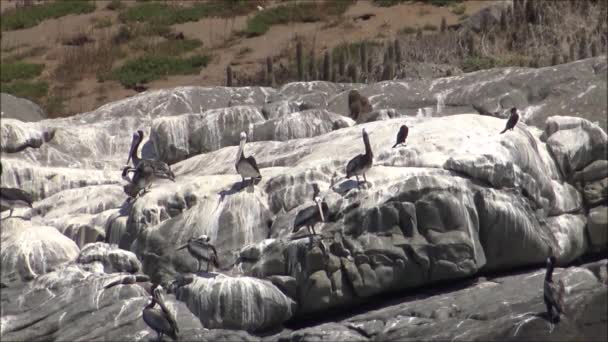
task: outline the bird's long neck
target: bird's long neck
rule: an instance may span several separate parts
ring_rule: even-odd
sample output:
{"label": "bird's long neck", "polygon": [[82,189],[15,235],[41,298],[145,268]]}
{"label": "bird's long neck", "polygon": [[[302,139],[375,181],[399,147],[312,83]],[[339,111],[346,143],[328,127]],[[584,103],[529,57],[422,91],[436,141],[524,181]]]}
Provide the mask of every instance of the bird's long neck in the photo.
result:
{"label": "bird's long neck", "polygon": [[133,165],[137,166],[140,161],[140,159],[138,156],[138,150],[141,143],[143,139],[143,136],[140,135],[134,147],[131,152],[131,158],[133,161]]}
{"label": "bird's long neck", "polygon": [[373,154],[371,146],[368,135],[367,133],[363,135],[363,139],[365,147],[365,155],[371,158],[373,157]]}
{"label": "bird's long neck", "polygon": [[145,308],[147,309],[151,309],[155,306],[156,302],[155,298],[154,297],[153,295],[152,300]]}
{"label": "bird's long neck", "polygon": [[245,141],[243,138],[240,142],[239,148],[237,152],[235,163],[236,165],[239,162],[243,155],[244,145],[245,145]]}
{"label": "bird's long neck", "polygon": [[549,261],[547,267],[547,269],[545,277],[545,281],[550,282],[552,282],[552,275],[554,268],[553,262]]}

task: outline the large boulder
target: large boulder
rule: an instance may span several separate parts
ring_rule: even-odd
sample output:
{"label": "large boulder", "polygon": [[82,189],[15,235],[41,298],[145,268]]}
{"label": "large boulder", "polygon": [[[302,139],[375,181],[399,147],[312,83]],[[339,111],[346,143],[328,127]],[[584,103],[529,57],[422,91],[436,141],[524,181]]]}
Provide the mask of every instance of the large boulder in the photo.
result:
{"label": "large boulder", "polygon": [[590,210],[587,219],[587,229],[591,246],[596,250],[600,250],[608,248],[608,206],[603,205],[594,208]]}
{"label": "large boulder", "polygon": [[203,326],[211,329],[222,328],[238,330],[255,331],[267,329],[278,325],[291,318],[295,310],[295,303],[281,292],[271,282],[249,277],[231,277],[220,274],[207,274],[207,276],[194,278],[193,282],[178,288],[176,292],[177,298],[186,303],[192,312],[198,316]]}
{"label": "large boulder", "polygon": [[1,250],[2,286],[18,286],[22,283],[32,280],[38,276],[52,271],[61,265],[74,260],[78,257],[79,247],[71,240],[52,227],[35,225],[23,219],[15,217],[2,220],[1,231],[2,252]]}
{"label": "large boulder", "polygon": [[2,120],[7,119],[16,119],[25,122],[33,122],[42,120],[47,118],[47,114],[45,112],[40,106],[29,100],[21,98],[5,93],[0,93],[0,116]]}

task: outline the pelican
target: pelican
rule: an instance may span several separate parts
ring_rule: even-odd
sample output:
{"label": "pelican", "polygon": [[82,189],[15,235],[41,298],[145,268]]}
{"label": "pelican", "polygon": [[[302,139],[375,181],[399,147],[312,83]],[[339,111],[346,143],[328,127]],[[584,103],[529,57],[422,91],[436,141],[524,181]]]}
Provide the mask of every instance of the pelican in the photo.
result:
{"label": "pelican", "polygon": [[506,124],[506,125],[505,129],[501,132],[499,133],[501,134],[505,133],[508,129],[513,130],[517,123],[519,118],[519,115],[517,114],[517,110],[514,106],[510,111],[510,116]]}
{"label": "pelican", "polygon": [[543,299],[547,309],[548,314],[552,323],[557,323],[560,319],[560,314],[564,314],[564,299],[565,289],[563,281],[560,279],[557,284],[553,282],[552,275],[556,258],[556,257],[552,255],[547,258],[547,268],[544,283],[544,290]]}
{"label": "pelican", "polygon": [[[174,340],[177,340],[177,334],[179,331],[176,320],[171,311],[166,307],[162,298],[162,287],[155,284],[152,287],[152,295],[151,302],[143,309],[143,319],[146,324],[156,332],[158,341],[161,341],[162,335],[165,334],[169,336]],[[153,307],[157,304],[159,304],[160,310]]]}
{"label": "pelican", "polygon": [[408,136],[409,130],[409,128],[405,124],[401,126],[397,136],[397,137],[395,145],[391,148],[394,148],[399,145],[401,144],[405,144],[405,142]]}
{"label": "pelican", "polygon": [[373,154],[369,140],[368,134],[364,128],[362,131],[364,145],[365,145],[365,154],[359,154],[349,161],[346,167],[346,177],[349,178],[355,176],[357,180],[357,186],[360,187],[359,175],[362,175],[366,184],[367,182],[365,174],[372,167],[373,161]]}
{"label": "pelican", "polygon": [[317,184],[313,184],[313,201],[317,204],[308,207],[298,212],[295,219],[292,233],[296,233],[302,226],[307,226],[311,235],[316,235],[314,229],[314,225],[318,222],[325,222],[327,217],[329,213],[329,209],[327,203],[321,199],[320,194],[319,188]]}
{"label": "pelican", "polygon": [[[130,160],[133,160],[134,169],[138,170],[146,180],[146,184],[150,184],[155,179],[160,178],[169,179],[175,182],[175,176],[169,165],[162,161],[151,159],[143,159],[139,157],[137,152],[140,144],[142,142],[144,135],[143,131],[139,130],[133,134],[132,142],[126,165],[129,165]],[[135,174],[132,180],[135,181]],[[123,176],[125,171],[123,169]]]}
{"label": "pelican", "polygon": [[[200,237],[196,238],[193,237],[189,238],[187,243],[183,245],[175,250],[179,250],[187,248],[189,253],[198,260],[198,265],[197,272],[200,272],[201,264],[201,260],[207,260],[207,267],[206,272],[210,271],[209,270],[209,265],[211,261],[217,269],[219,268],[217,252],[215,247],[210,243],[210,237],[206,235],[201,235]],[[211,251],[212,255],[209,255]]]}
{"label": "pelican", "polygon": [[[16,208],[23,208],[27,207],[32,208],[33,198],[31,194],[21,189],[15,188],[0,187],[0,211],[10,210],[8,217],[12,216],[13,210]],[[2,173],[2,165],[0,162],[0,176]]]}
{"label": "pelican", "polygon": [[255,159],[253,156],[245,157],[244,154],[244,148],[247,138],[246,132],[240,132],[240,143],[236,158],[235,166],[238,173],[241,175],[243,184],[245,182],[245,178],[251,178],[251,184],[254,185],[254,179],[261,179],[261,175]]}

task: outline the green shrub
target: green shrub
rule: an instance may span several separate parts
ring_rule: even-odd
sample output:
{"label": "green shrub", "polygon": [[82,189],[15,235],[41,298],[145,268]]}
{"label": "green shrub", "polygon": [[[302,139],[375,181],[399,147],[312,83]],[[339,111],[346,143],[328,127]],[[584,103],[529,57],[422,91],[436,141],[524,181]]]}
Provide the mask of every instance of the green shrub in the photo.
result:
{"label": "green shrub", "polygon": [[30,100],[37,101],[44,97],[47,93],[49,88],[47,82],[43,81],[23,81],[20,80],[9,83],[0,83],[0,92],[11,94],[15,96],[25,98]]}
{"label": "green shrub", "polygon": [[37,25],[43,21],[48,19],[57,18],[71,14],[80,14],[93,12],[96,8],[95,3],[91,1],[82,0],[78,1],[69,1],[60,1],[50,2],[39,5],[16,9],[8,10],[0,16],[0,26],[2,31],[22,29],[33,27]]}
{"label": "green shrub", "polygon": [[399,34],[412,34],[417,32],[417,29],[413,27],[409,26],[405,26],[399,30]]}
{"label": "green shrub", "polygon": [[12,63],[3,63],[0,69],[0,82],[8,82],[19,79],[24,80],[30,79],[39,76],[44,68],[44,64],[38,64],[19,62]]}
{"label": "green shrub", "polygon": [[471,72],[479,70],[488,69],[495,67],[498,63],[496,60],[490,57],[466,57],[462,62],[461,68],[465,72]]}
{"label": "green shrub", "polygon": [[328,16],[340,15],[345,12],[348,7],[354,3],[352,0],[341,0],[339,1],[329,1],[321,3],[312,2],[292,3],[272,8],[259,12],[247,21],[247,26],[243,32],[244,35],[248,37],[260,36],[267,32],[272,25],[285,24],[292,22],[316,22],[322,20]]}
{"label": "green shrub", "polygon": [[202,42],[197,39],[171,40],[167,40],[157,43],[151,43],[147,40],[141,40],[139,39],[130,44],[130,47],[135,50],[141,50],[147,53],[161,55],[178,56],[196,49],[202,46]]}
{"label": "green shrub", "polygon": [[430,24],[426,24],[423,26],[423,30],[428,31],[436,31],[438,29],[436,25]]}
{"label": "green shrub", "polygon": [[131,88],[138,84],[145,83],[172,75],[179,75],[198,74],[202,68],[206,66],[210,61],[210,57],[205,55],[201,56],[199,55],[184,59],[176,57],[161,55],[148,55],[135,59],[129,60],[122,66],[113,70],[110,75],[110,79],[117,80],[127,88]]}
{"label": "green shrub", "polygon": [[460,4],[456,6],[450,11],[454,14],[457,15],[462,15],[465,13],[466,9],[466,5],[464,4]]}

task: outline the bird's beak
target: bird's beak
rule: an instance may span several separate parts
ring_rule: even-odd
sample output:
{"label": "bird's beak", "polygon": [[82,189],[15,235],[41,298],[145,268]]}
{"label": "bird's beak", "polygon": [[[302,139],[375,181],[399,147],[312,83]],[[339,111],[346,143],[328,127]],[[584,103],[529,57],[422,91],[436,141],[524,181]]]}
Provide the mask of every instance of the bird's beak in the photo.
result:
{"label": "bird's beak", "polygon": [[325,222],[325,218],[323,212],[321,202],[322,201],[318,200],[316,201],[317,205],[322,221]]}
{"label": "bird's beak", "polygon": [[176,250],[180,250],[185,248],[189,245],[187,244],[185,244],[183,245],[176,249]]}

